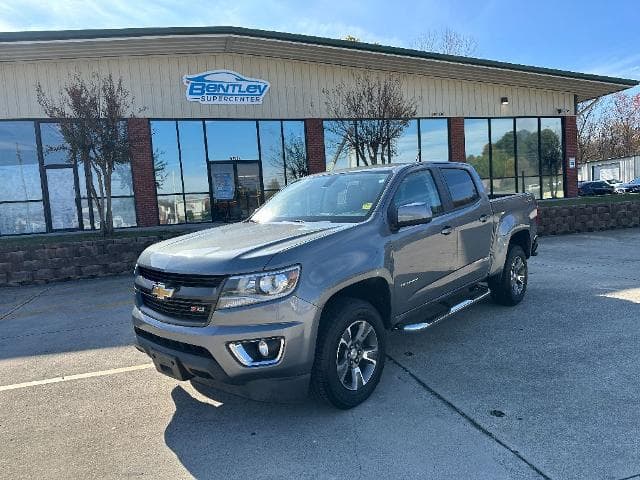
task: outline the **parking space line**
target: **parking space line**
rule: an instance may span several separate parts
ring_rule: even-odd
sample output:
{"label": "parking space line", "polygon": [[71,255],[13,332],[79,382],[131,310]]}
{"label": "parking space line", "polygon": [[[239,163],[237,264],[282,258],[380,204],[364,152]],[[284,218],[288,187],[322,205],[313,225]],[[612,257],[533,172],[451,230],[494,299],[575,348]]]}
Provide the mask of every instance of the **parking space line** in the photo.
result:
{"label": "parking space line", "polygon": [[5,391],[30,387],[49,384],[96,377],[105,376],[128,372],[146,369],[154,367],[152,363],[145,364],[93,372],[63,376],[40,380],[9,385],[0,386],[0,392]]}

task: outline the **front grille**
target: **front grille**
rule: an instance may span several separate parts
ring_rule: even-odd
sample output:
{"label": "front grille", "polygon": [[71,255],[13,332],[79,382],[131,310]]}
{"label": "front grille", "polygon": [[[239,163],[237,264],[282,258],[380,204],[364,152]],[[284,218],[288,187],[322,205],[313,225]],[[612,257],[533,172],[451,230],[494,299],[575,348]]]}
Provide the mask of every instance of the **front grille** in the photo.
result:
{"label": "front grille", "polygon": [[212,304],[202,302],[194,299],[176,298],[172,298],[161,300],[157,298],[149,293],[139,290],[143,305],[152,310],[167,316],[200,324],[205,323],[208,319],[212,308]]}
{"label": "front grille", "polygon": [[151,281],[162,283],[166,285],[175,285],[189,287],[201,287],[216,288],[221,284],[225,277],[221,275],[199,275],[181,274],[165,272],[144,267],[138,267],[137,274]]}
{"label": "front grille", "polygon": [[138,336],[155,344],[161,346],[177,351],[188,354],[206,358],[213,359],[213,357],[209,351],[203,347],[195,345],[188,344],[181,342],[161,337],[136,327],[134,328],[135,332]]}

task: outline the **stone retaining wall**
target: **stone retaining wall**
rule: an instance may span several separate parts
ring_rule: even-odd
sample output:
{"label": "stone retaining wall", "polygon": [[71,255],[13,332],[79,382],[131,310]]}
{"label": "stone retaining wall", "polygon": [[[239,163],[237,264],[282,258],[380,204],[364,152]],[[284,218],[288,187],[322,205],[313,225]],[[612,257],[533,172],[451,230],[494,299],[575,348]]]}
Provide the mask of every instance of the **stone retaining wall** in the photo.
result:
{"label": "stone retaining wall", "polygon": [[602,204],[557,206],[544,206],[544,202],[539,204],[539,217],[538,232],[541,236],[596,231],[640,226],[640,202],[626,202]]}
{"label": "stone retaining wall", "polygon": [[10,243],[4,245],[0,242],[0,286],[18,285],[44,283],[54,281],[105,276],[132,272],[137,258],[146,247],[161,240],[185,233],[180,231],[149,236],[74,241],[72,236],[67,242],[17,245]]}

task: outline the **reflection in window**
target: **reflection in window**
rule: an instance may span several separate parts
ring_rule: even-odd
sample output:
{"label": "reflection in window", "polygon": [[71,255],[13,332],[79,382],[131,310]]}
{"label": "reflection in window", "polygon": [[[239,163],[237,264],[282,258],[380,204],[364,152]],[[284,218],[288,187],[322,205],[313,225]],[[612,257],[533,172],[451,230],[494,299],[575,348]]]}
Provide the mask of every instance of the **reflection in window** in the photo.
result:
{"label": "reflection in window", "polygon": [[204,193],[209,191],[209,187],[207,177],[207,169],[203,127],[201,121],[179,121],[178,124],[180,151],[180,156],[182,168],[182,175],[184,186],[184,191],[188,193]]}
{"label": "reflection in window", "polygon": [[208,156],[210,161],[247,160],[259,160],[256,123],[255,121],[243,121],[230,120],[226,121],[205,121],[207,138]]}
{"label": "reflection in window", "polygon": [[152,121],[151,126],[155,177],[157,190],[158,194],[182,193],[182,188],[180,166],[176,127],[176,122],[172,121]]}
{"label": "reflection in window", "polygon": [[13,201],[42,200],[42,195],[34,125],[33,122],[18,121],[14,122],[0,122],[0,201]]}
{"label": "reflection in window", "polygon": [[63,136],[57,123],[44,122],[40,124],[42,151],[45,165],[58,165],[71,163],[69,159],[69,151]]}
{"label": "reflection in window", "polygon": [[518,177],[535,176],[539,175],[538,149],[538,118],[516,118],[517,153]]}
{"label": "reflection in window", "polygon": [[186,221],[190,223],[207,222],[211,221],[211,206],[209,194],[185,194],[185,209]]}
{"label": "reflection in window", "polygon": [[172,224],[185,223],[184,201],[182,195],[166,195],[158,198],[159,220],[160,224]]}
{"label": "reflection in window", "polygon": [[270,196],[285,186],[285,170],[282,140],[281,121],[260,121],[259,124],[261,153],[262,159],[262,167],[263,183],[265,191],[265,195]]}
{"label": "reflection in window", "polygon": [[515,147],[513,125],[513,118],[506,118],[504,119],[491,119],[491,137],[492,147],[491,154],[492,192],[493,195],[509,194],[515,193],[516,189],[515,174]]}
{"label": "reflection in window", "polygon": [[5,235],[36,233],[46,232],[46,227],[42,202],[22,202],[20,203],[0,203],[0,234]]}
{"label": "reflection in window", "polygon": [[47,182],[51,215],[52,228],[55,230],[62,229],[77,229],[79,225],[78,215],[76,203],[76,195],[73,170],[72,168],[47,169]]}
{"label": "reflection in window", "polygon": [[448,119],[420,119],[420,126],[421,148],[421,161],[448,161],[449,157],[448,124]]}
{"label": "reflection in window", "polygon": [[563,184],[563,165],[562,126],[560,118],[541,118],[540,123],[540,156],[543,179],[542,183],[543,189],[543,198],[558,198],[564,195],[562,186]]}
{"label": "reflection in window", "polygon": [[355,150],[351,148],[351,144],[348,140],[348,136],[355,136],[355,125],[352,124],[345,135],[340,133],[338,127],[337,122],[329,121],[324,121],[324,137],[326,165],[326,170],[331,171],[337,169],[343,169],[357,166],[357,158]]}
{"label": "reflection in window", "polygon": [[489,152],[489,138],[488,121],[485,119],[465,119],[464,124],[466,161],[476,169],[481,178],[486,179],[490,177]]}
{"label": "reflection in window", "polygon": [[418,161],[418,124],[417,120],[411,120],[402,130],[401,134],[393,143],[391,147],[391,157],[393,163],[410,163]]}
{"label": "reflection in window", "polygon": [[304,122],[300,121],[283,121],[284,145],[286,172],[286,178],[288,184],[308,174],[305,135]]}

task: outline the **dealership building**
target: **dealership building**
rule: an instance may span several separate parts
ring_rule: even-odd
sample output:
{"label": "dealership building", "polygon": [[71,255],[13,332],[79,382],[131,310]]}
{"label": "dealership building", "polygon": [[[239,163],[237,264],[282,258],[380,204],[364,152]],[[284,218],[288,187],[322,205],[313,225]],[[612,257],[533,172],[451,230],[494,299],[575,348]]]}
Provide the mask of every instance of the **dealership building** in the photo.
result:
{"label": "dealership building", "polygon": [[[75,72],[88,78],[94,73],[121,78],[143,112],[126,121],[130,147],[130,163],[116,168],[113,183],[113,215],[116,228],[240,220],[246,217],[272,194],[302,175],[372,163],[340,136],[327,104],[329,92],[352,87],[362,74],[399,76],[404,98],[416,104],[416,117],[405,123],[400,136],[373,162],[467,161],[477,168],[491,196],[527,191],[542,199],[577,195],[576,133],[576,105],[581,102],[637,85],[637,81],[347,41],[232,27],[205,27],[0,33],[0,236],[99,228],[98,213],[87,193],[87,183],[96,179],[65,153],[64,138],[55,119],[47,119],[35,96],[38,82],[49,96],[57,94]],[[350,119],[355,137],[365,118]]]}

